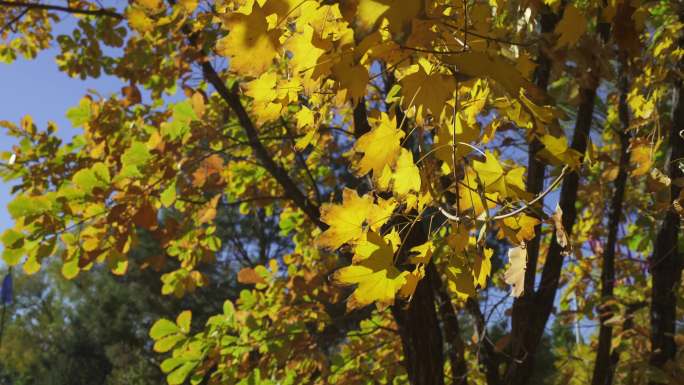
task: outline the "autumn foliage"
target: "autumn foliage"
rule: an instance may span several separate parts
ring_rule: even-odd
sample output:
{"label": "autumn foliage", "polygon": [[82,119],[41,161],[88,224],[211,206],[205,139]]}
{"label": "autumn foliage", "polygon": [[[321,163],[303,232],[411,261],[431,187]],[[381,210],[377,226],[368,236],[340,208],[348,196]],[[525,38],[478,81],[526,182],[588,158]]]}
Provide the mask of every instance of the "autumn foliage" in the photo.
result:
{"label": "autumn foliage", "polygon": [[[133,0],[107,8],[94,1],[45,2],[2,0],[0,7],[0,61],[9,63],[58,44],[58,68],[73,77],[115,76],[123,83],[120,95],[88,94],[65,114],[82,133],[64,141],[53,124],[37,128],[28,114],[21,122],[0,121],[19,144],[4,156],[2,175],[16,187],[8,209],[16,224],[2,235],[5,262],[32,275],[50,260],[60,260],[62,276],[69,279],[104,266],[117,276],[128,273],[131,253],[143,238],[153,241],[157,250],[138,266],[159,271],[163,295],[190,296],[210,279],[202,271],[213,263],[230,263],[236,273],[222,278],[244,289],[205,324],[193,323],[190,311],[155,322],[149,333],[170,384],[323,384],[334,383],[489,384],[568,383],[617,384],[680,383],[684,361],[681,317],[684,198],[684,108],[682,74],[684,5],[669,1],[621,0],[598,1],[362,0],[338,1],[298,0]],[[560,338],[561,329],[575,334],[569,345],[554,345],[550,378],[538,378],[540,352],[547,338]],[[243,220],[255,216],[269,229],[242,242],[238,251],[222,233],[226,227],[247,231]],[[70,16],[79,21],[71,34],[53,36],[53,24]],[[224,212],[236,209],[238,214],[226,222]],[[286,245],[271,253],[274,238]]]}

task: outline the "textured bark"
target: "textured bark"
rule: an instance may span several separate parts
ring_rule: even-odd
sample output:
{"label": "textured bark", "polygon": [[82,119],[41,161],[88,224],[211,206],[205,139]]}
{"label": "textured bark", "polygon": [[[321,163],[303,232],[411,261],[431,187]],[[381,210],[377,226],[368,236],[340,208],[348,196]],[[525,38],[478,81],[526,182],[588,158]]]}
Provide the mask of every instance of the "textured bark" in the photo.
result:
{"label": "textured bark", "polygon": [[[627,180],[627,170],[629,163],[629,115],[627,101],[627,95],[629,88],[626,72],[623,67],[620,83],[619,115],[621,124],[619,170],[614,186],[614,192],[611,202],[608,227],[608,237],[602,261],[601,282],[601,303],[604,303],[612,298],[615,278],[615,260],[618,231],[621,221],[624,197]],[[612,308],[600,308],[600,315],[601,325],[599,329],[598,345],[592,380],[592,385],[608,385],[612,383],[613,375],[617,362],[611,359],[612,333],[612,327],[604,323],[613,316]]]}
{"label": "textured bark", "polygon": [[474,318],[477,335],[480,342],[481,349],[478,352],[478,359],[480,364],[484,369],[486,379],[488,385],[496,385],[501,384],[501,377],[499,373],[499,358],[495,350],[495,347],[493,343],[486,335],[486,320],[479,306],[478,302],[471,298],[466,301],[466,306],[468,310]]}
{"label": "textured bark", "polygon": [[[539,244],[541,240],[541,225],[537,225],[534,229],[536,236],[527,243],[527,264],[525,270],[525,287],[522,295],[513,302],[513,311],[511,319],[511,343],[513,351],[512,357],[516,360],[530,360],[533,358],[526,353],[537,348],[528,344],[529,339],[525,338],[525,334],[532,321],[534,302],[534,290],[537,271],[537,261],[539,257]],[[537,158],[537,153],[544,148],[539,140],[533,138],[528,147],[527,176],[526,188],[530,193],[539,194],[544,187],[545,164]],[[551,76],[551,58],[546,54],[545,50],[541,48],[538,60],[539,64],[535,73],[535,83],[539,89],[547,90]],[[548,7],[544,7],[540,19],[542,36],[552,33],[559,21],[562,8],[558,15]],[[512,380],[517,377],[513,373],[509,373],[508,380]],[[537,207],[543,207],[542,199]],[[513,362],[510,369],[515,369]]]}
{"label": "textured bark", "polygon": [[[449,359],[451,363],[451,376],[455,385],[468,385],[467,372],[467,367],[464,356],[464,343],[460,334],[460,326],[456,311],[453,306],[450,298],[438,274],[432,274],[432,283],[433,289],[437,294],[439,305],[439,313],[444,329],[444,336],[449,346],[448,353]],[[428,265],[432,268],[433,265]]]}
{"label": "textured bark", "polygon": [[[676,302],[675,289],[680,284],[682,264],[682,257],[677,248],[679,234],[681,226],[681,219],[671,208],[667,213],[654,242],[654,250],[650,263],[652,278],[651,309],[650,313],[651,323],[651,338],[652,350],[650,360],[652,365],[661,367],[676,355],[676,345],[674,339],[676,319]],[[669,170],[669,177],[673,180],[684,177],[684,173],[678,166],[678,162],[684,158],[684,139],[681,134],[684,129],[684,85],[679,80],[675,87],[673,118],[670,134],[669,143],[671,152],[667,163]],[[671,200],[677,199],[682,189],[672,182],[670,192]],[[680,46],[684,45],[680,40]]]}
{"label": "textured bark", "polygon": [[[507,372],[506,383],[518,385],[526,384],[532,375],[536,351],[543,334],[546,323],[553,309],[553,304],[558,287],[564,257],[562,249],[558,243],[554,232],[545,264],[542,273],[541,281],[538,289],[531,300],[531,305],[527,308],[530,313],[527,323],[523,325],[522,335],[518,335],[518,349],[514,351],[514,355]],[[598,79],[593,79],[588,86],[580,90],[580,103],[571,147],[582,154],[586,151],[588,137],[592,120]],[[566,175],[561,189],[560,206],[563,211],[563,225],[569,236],[576,221],[577,211],[575,206],[579,185],[579,175],[575,172]]]}
{"label": "textured bark", "polygon": [[426,277],[419,282],[412,299],[408,305],[402,304],[393,305],[391,310],[398,325],[404,353],[405,366],[411,385],[444,385],[444,367],[443,338],[435,307],[435,293],[430,283],[436,273],[434,267],[430,264],[426,270]]}
{"label": "textured bark", "polygon": [[357,139],[363,135],[371,130],[367,117],[367,112],[365,102],[363,99],[358,102],[353,111],[354,135]]}
{"label": "textured bark", "polygon": [[[513,305],[511,325],[513,357],[517,359],[527,357],[526,352],[532,348],[527,346],[524,335],[531,322],[530,318],[533,314],[535,282],[540,243],[541,225],[537,225],[534,229],[536,236],[527,243],[527,253],[528,257],[526,266],[524,290],[523,295],[516,299]],[[544,186],[545,164],[537,158],[537,153],[544,148],[540,141],[534,138],[528,147],[528,171],[526,185],[527,192],[538,194],[542,191]],[[537,69],[535,75],[535,83],[542,91],[547,89],[551,73],[552,61],[543,49],[539,53]],[[556,13],[552,12],[550,8],[545,7],[540,17],[541,33],[545,36],[553,31],[560,18]],[[543,200],[541,200],[537,207],[543,207]]]}

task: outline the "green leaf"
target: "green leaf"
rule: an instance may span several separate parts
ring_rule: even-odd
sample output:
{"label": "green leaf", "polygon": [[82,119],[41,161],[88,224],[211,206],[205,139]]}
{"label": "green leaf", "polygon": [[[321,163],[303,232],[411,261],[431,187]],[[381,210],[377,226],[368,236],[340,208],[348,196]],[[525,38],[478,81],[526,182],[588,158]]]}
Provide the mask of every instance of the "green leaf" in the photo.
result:
{"label": "green leaf", "polygon": [[78,265],[79,259],[76,255],[72,259],[64,263],[61,270],[62,274],[65,278],[69,280],[74,278],[79,275],[80,269]]}
{"label": "green leaf", "polygon": [[66,116],[71,122],[74,127],[81,127],[90,120],[91,107],[91,101],[87,98],[83,98],[77,107],[73,107],[67,110]]}
{"label": "green leaf", "polygon": [[75,173],[72,179],[73,183],[77,185],[80,188],[88,192],[91,192],[93,188],[99,184],[98,180],[93,170],[89,169],[84,169]]}
{"label": "green leaf", "polygon": [[182,333],[189,333],[190,329],[191,322],[192,316],[192,312],[189,310],[185,310],[178,315],[176,322]]}
{"label": "green leaf", "polygon": [[122,161],[123,167],[132,166],[140,166],[146,164],[152,157],[147,147],[144,143],[136,141],[132,143],[130,147],[126,150],[122,156]]}
{"label": "green leaf", "polygon": [[166,359],[161,363],[160,368],[161,369],[163,373],[168,373],[180,366],[180,365],[186,361],[187,360],[181,357],[172,357],[167,359]]}
{"label": "green leaf", "polygon": [[161,203],[166,207],[170,207],[175,203],[176,199],[176,184],[174,179],[174,182],[168,186],[167,187],[161,194],[160,197]]}
{"label": "green leaf", "polygon": [[172,334],[165,337],[158,339],[155,343],[153,348],[155,352],[162,353],[168,352],[175,347],[177,343],[187,338],[181,334]]}
{"label": "green leaf", "polygon": [[176,104],[173,109],[173,119],[181,121],[187,123],[191,121],[197,120],[198,118],[191,104],[187,101],[183,101]]}
{"label": "green leaf", "polygon": [[5,247],[5,248],[16,249],[21,248],[24,244],[24,236],[23,234],[12,229],[7,229],[2,235],[2,241]]}
{"label": "green leaf", "polygon": [[180,330],[176,324],[171,321],[167,319],[160,319],[155,322],[150,330],[149,335],[153,340],[157,340],[168,335],[178,333]]}
{"label": "green leaf", "polygon": [[8,210],[13,219],[17,219],[23,217],[45,213],[50,211],[51,207],[51,202],[46,196],[19,196],[8,204]]}
{"label": "green leaf", "polygon": [[167,376],[167,381],[169,385],[178,385],[183,383],[192,370],[194,370],[198,363],[196,362],[187,362],[175,370]]}
{"label": "green leaf", "polygon": [[235,309],[234,305],[231,300],[226,300],[223,305],[223,313],[228,317],[233,317],[235,313]]}
{"label": "green leaf", "polygon": [[3,250],[2,257],[3,259],[8,265],[13,266],[17,265],[19,263],[21,259],[24,254],[24,250],[22,249],[14,249],[6,248]]}

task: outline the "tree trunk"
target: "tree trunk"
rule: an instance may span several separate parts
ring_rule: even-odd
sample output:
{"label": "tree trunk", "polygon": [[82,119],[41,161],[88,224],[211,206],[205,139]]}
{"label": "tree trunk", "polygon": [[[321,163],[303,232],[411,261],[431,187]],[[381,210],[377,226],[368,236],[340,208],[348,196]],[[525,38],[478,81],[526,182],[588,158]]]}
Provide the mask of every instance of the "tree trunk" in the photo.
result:
{"label": "tree trunk", "polygon": [[[661,367],[676,355],[676,345],[674,339],[676,319],[676,303],[675,290],[679,286],[682,266],[680,253],[678,249],[678,235],[680,231],[681,219],[670,207],[660,228],[655,241],[653,254],[650,263],[652,278],[651,311],[651,340],[652,348],[650,361],[653,366]],[[669,144],[671,151],[667,164],[669,169],[669,176],[673,182],[677,179],[684,177],[684,174],[678,164],[684,157],[684,139],[681,134],[684,129],[684,86],[681,81],[677,81],[674,97],[673,122],[670,132]],[[682,189],[672,182],[670,192],[671,201],[677,199]]]}
{"label": "tree trunk", "polygon": [[[522,296],[515,299],[513,306],[511,324],[512,346],[513,352],[512,357],[516,358],[525,357],[530,348],[526,346],[524,337],[525,331],[530,326],[532,310],[538,258],[541,236],[541,224],[535,227],[535,237],[527,243],[527,253],[528,257],[526,265],[524,289]],[[545,164],[537,158],[537,153],[544,148],[540,141],[534,137],[528,147],[528,166],[526,186],[527,191],[535,195],[540,193],[544,187]],[[538,64],[535,76],[535,83],[541,90],[546,90],[551,74],[551,60],[542,48],[539,53]],[[540,19],[542,36],[553,32],[560,18],[557,14],[553,13],[549,7],[545,7]],[[542,198],[536,207],[544,207]]]}
{"label": "tree trunk", "polygon": [[[626,71],[623,65],[620,85],[619,114],[622,131],[620,135],[621,145],[620,149],[619,172],[615,182],[615,190],[611,202],[610,215],[608,225],[608,238],[602,263],[601,282],[601,303],[603,304],[612,298],[615,278],[615,259],[618,231],[620,224],[627,178],[627,168],[629,164],[629,155],[628,151],[629,145],[629,115],[627,101],[627,95],[629,91],[629,86]],[[598,345],[592,380],[592,385],[611,385],[616,363],[611,357],[612,335],[612,327],[604,323],[614,315],[611,307],[603,308],[601,304],[599,307],[601,324],[599,331]]]}
{"label": "tree trunk", "polygon": [[[461,337],[459,321],[457,315],[447,291],[439,275],[435,272],[432,276],[432,286],[439,300],[439,313],[444,329],[445,338],[449,346],[448,353],[449,359],[451,363],[451,374],[454,385],[468,385],[467,367],[464,356],[464,343]],[[434,270],[433,265],[428,266]]]}
{"label": "tree trunk", "polygon": [[412,298],[408,305],[402,304],[395,304],[391,309],[399,328],[404,354],[405,365],[410,383],[414,385],[444,385],[444,363],[443,340],[440,326],[435,308],[435,295],[430,283],[436,271],[431,264],[426,270],[426,277],[419,282]]}
{"label": "tree trunk", "polygon": [[[558,287],[564,257],[562,249],[558,243],[554,232],[544,267],[539,288],[532,299],[532,306],[528,307],[530,314],[527,322],[524,326],[518,349],[514,351],[514,355],[507,372],[506,383],[513,385],[522,385],[528,382],[533,371],[536,351],[543,334],[546,323],[553,309],[553,304]],[[571,147],[582,154],[586,151],[587,142],[592,120],[598,79],[594,79],[589,86],[581,89],[580,94],[581,100],[579,108]],[[566,175],[561,189],[560,206],[563,211],[563,225],[569,237],[575,222],[578,211],[575,206],[579,185],[579,176],[577,172]]]}

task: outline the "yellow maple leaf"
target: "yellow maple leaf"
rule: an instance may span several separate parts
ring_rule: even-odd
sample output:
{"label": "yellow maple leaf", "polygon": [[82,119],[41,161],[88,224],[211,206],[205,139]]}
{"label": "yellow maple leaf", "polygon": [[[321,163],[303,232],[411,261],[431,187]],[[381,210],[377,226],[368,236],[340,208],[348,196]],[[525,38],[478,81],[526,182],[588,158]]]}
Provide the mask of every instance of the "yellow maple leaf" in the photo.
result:
{"label": "yellow maple leaf", "polygon": [[354,61],[354,55],[347,54],[338,59],[331,69],[333,78],[336,80],[339,90],[344,92],[343,99],[351,99],[353,103],[361,99],[365,96],[367,87],[370,77],[367,68],[363,65],[359,64]]}
{"label": "yellow maple leaf", "polygon": [[392,198],[384,199],[378,198],[376,204],[371,205],[368,215],[368,220],[367,222],[369,227],[374,230],[379,230],[391,217],[398,203]]}
{"label": "yellow maple leaf", "polygon": [[493,254],[493,250],[489,248],[485,248],[481,254],[476,257],[473,271],[476,284],[481,288],[485,288],[487,283],[487,279],[491,273],[492,266],[491,262],[491,258]]}
{"label": "yellow maple leaf", "polygon": [[459,206],[462,211],[472,209],[476,217],[482,214],[485,209],[485,202],[488,209],[495,208],[499,192],[489,193],[485,192],[485,199],[484,203],[482,197],[478,193],[477,176],[475,172],[471,167],[467,167],[463,185],[459,186]]}
{"label": "yellow maple leaf", "polygon": [[404,285],[400,288],[399,294],[403,297],[408,298],[412,296],[419,282],[425,275],[425,269],[423,265],[419,265],[411,272],[405,276],[406,279]]}
{"label": "yellow maple leaf", "polygon": [[568,5],[563,12],[563,17],[556,26],[555,31],[556,34],[560,35],[555,46],[556,49],[574,45],[578,42],[581,36],[586,32],[587,26],[587,20],[585,15],[578,9],[572,5]]}
{"label": "yellow maple leaf", "polygon": [[154,27],[154,23],[152,19],[150,19],[142,9],[135,7],[130,7],[126,12],[126,17],[130,26],[135,30],[139,32],[143,33],[151,31]]}
{"label": "yellow maple leaf", "polygon": [[392,177],[393,181],[393,192],[399,196],[404,196],[412,191],[419,192],[421,185],[420,171],[413,161],[413,157],[412,152],[406,149],[402,148]]}
{"label": "yellow maple leaf", "polygon": [[278,33],[274,30],[268,31],[268,24],[266,16],[258,4],[254,4],[251,14],[233,13],[223,18],[223,26],[230,31],[228,35],[218,40],[216,48],[218,53],[230,59],[230,70],[245,76],[257,76],[263,73],[271,64],[277,53],[278,44]]}
{"label": "yellow maple leaf", "polygon": [[536,218],[524,214],[517,216],[504,218],[499,235],[501,237],[505,234],[512,243],[518,244],[522,242],[527,241],[535,237],[535,226],[541,222]]}
{"label": "yellow maple leaf", "polygon": [[526,248],[519,246],[509,249],[508,253],[509,263],[504,275],[504,281],[512,287],[511,295],[514,297],[518,297],[522,294],[524,290],[525,272],[526,268],[527,252]]}
{"label": "yellow maple leaf", "polygon": [[360,28],[371,29],[377,22],[379,18],[389,10],[391,6],[388,2],[372,0],[359,0],[356,11]]}
{"label": "yellow maple leaf", "polygon": [[255,103],[268,103],[276,99],[278,95],[276,90],[277,76],[275,72],[265,72],[256,79],[245,84],[246,89],[245,94],[253,98]]}
{"label": "yellow maple leaf", "polygon": [[364,175],[371,171],[377,176],[381,175],[385,166],[393,166],[399,155],[401,148],[400,140],[404,137],[405,133],[401,130],[397,129],[396,118],[389,118],[387,114],[382,113],[377,125],[369,132],[360,137],[355,144],[353,150],[354,152],[363,154],[361,158],[357,161],[353,162],[352,167],[355,173],[360,176]]}
{"label": "yellow maple leaf", "polygon": [[431,240],[425,243],[414,247],[409,250],[413,253],[417,253],[417,255],[412,256],[410,259],[411,263],[417,264],[420,263],[425,264],[429,263],[433,253],[434,246]]}
{"label": "yellow maple leaf", "polygon": [[568,164],[571,168],[576,169],[579,167],[582,156],[579,152],[569,147],[567,139],[565,136],[557,137],[547,134],[539,138],[540,142],[546,147],[538,154],[543,158],[547,160],[554,165],[562,166]]}
{"label": "yellow maple leaf", "polygon": [[467,264],[463,255],[455,255],[450,258],[446,268],[446,275],[449,288],[456,293],[459,298],[463,300],[475,295],[475,285],[473,277],[473,272]]}
{"label": "yellow maple leaf", "polygon": [[391,199],[385,200],[380,199],[378,204],[374,204],[372,195],[359,196],[355,190],[345,188],[343,192],[343,200],[341,205],[335,204],[324,204],[321,208],[321,221],[331,226],[318,237],[317,242],[319,246],[335,249],[346,243],[354,244],[364,238],[367,229],[379,229],[390,217],[396,205],[395,201]]}
{"label": "yellow maple leaf", "polygon": [[461,144],[475,141],[479,139],[481,131],[477,123],[469,124],[463,113],[458,113],[454,121],[453,116],[449,124],[437,126],[437,135],[435,145],[435,157],[447,164],[450,169],[454,159],[453,148],[454,138],[456,138],[455,159],[457,161],[473,151],[472,147]]}
{"label": "yellow maple leaf", "polygon": [[454,65],[460,73],[478,78],[488,78],[492,79],[506,90],[511,97],[518,97],[521,88],[535,100],[544,100],[544,92],[523,76],[516,68],[515,63],[499,55],[491,55],[486,52],[468,51],[463,53],[459,52],[451,55],[441,55],[440,59],[448,64]]}
{"label": "yellow maple leaf", "polygon": [[430,67],[430,64],[417,64],[412,66],[406,71],[406,75],[401,78],[400,82],[402,90],[402,106],[405,110],[415,106],[423,106],[429,110],[433,116],[439,117],[443,109],[448,105],[445,103],[453,98],[453,94],[456,88],[456,83],[452,76],[439,73],[428,74],[424,67]]}
{"label": "yellow maple leaf", "polygon": [[653,162],[653,149],[649,142],[644,141],[632,146],[630,152],[630,163],[635,166],[630,172],[632,176],[641,176],[647,174],[651,169]]}
{"label": "yellow maple leaf", "polygon": [[504,177],[505,173],[503,168],[494,154],[487,150],[485,158],[485,162],[473,161],[473,168],[476,173],[483,184],[485,192],[498,192],[505,196],[509,194],[506,186],[506,182]]}
{"label": "yellow maple leaf", "polygon": [[284,46],[286,50],[290,52],[292,56],[288,63],[294,71],[304,76],[311,76],[316,66],[319,59],[331,45],[323,41],[314,42],[313,34],[315,30],[310,25],[305,24],[288,39]]}
{"label": "yellow maple leaf", "polygon": [[387,242],[384,238],[370,231],[366,241],[372,245],[364,245],[363,250],[369,254],[358,263],[337,270],[333,277],[335,282],[342,285],[358,285],[354,291],[348,303],[348,309],[361,307],[376,302],[379,307],[383,307],[393,303],[396,294],[405,284],[408,273],[399,271],[393,264],[394,254],[394,248],[391,242]]}

